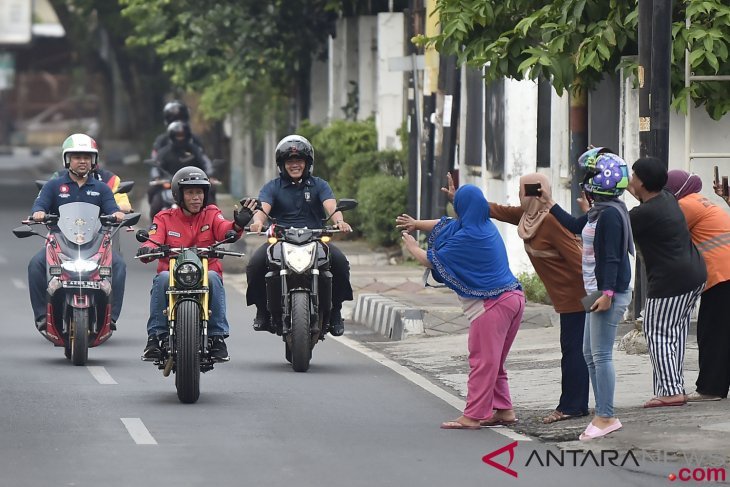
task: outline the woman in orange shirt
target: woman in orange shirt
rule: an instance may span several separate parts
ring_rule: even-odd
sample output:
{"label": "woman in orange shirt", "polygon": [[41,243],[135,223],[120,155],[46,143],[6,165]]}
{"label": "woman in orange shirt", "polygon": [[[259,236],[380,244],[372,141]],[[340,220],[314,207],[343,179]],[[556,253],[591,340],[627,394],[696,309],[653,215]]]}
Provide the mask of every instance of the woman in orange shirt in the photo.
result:
{"label": "woman in orange shirt", "polygon": [[727,310],[727,304],[730,300],[730,215],[698,192],[702,189],[702,182],[698,175],[681,170],[673,170],[668,172],[667,190],[674,194],[685,217],[693,242],[703,255],[707,269],[707,282],[701,297],[697,327],[697,336],[699,352],[699,374],[696,384],[696,391],[688,395],[688,401],[714,401],[727,397],[730,384],[730,320]]}

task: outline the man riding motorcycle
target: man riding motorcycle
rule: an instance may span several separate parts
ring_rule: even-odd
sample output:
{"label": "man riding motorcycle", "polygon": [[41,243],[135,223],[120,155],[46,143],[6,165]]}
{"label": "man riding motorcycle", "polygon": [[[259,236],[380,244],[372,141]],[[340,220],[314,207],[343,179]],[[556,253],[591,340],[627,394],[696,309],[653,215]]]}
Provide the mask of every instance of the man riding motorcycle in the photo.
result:
{"label": "man riding motorcycle", "polygon": [[[65,171],[58,177],[47,182],[38,194],[31,211],[33,221],[42,222],[48,214],[58,214],[58,208],[66,203],[79,202],[91,203],[99,207],[102,215],[114,215],[118,222],[123,221],[124,215],[115,201],[111,189],[104,183],[94,178],[92,174],[98,163],[98,149],[95,140],[84,134],[73,134],[66,139],[62,146],[62,160]],[[28,267],[28,277],[30,296],[36,327],[43,332],[46,327],[46,289],[48,285],[46,266],[46,251],[44,246],[30,261]],[[121,256],[115,250],[112,254],[112,278],[113,300],[111,313],[112,329],[116,329],[116,324],[122,308],[126,275],[126,266]]]}
{"label": "man riding motorcycle", "polygon": [[[178,120],[189,124],[190,120],[189,108],[182,102],[177,100],[173,100],[164,105],[163,111],[163,116],[166,128],[173,122]],[[151,156],[154,160],[160,150],[171,142],[166,129],[162,134],[158,135],[154,142]],[[204,150],[202,141],[197,135],[191,134],[192,142],[203,150]]]}
{"label": "man riding motorcycle", "polygon": [[[213,164],[203,151],[201,147],[193,142],[192,136],[188,123],[181,121],[173,121],[168,127],[167,135],[170,143],[160,149],[156,157],[160,167],[153,167],[151,171],[151,179],[165,179],[165,172],[168,178],[184,167],[193,166],[198,168],[209,176],[213,175]],[[149,199],[151,215],[156,215],[164,206],[162,195],[162,187],[158,185],[150,185]],[[209,194],[211,202],[215,203],[215,195],[214,190]]]}
{"label": "man riding motorcycle", "polygon": [[[239,211],[234,209],[233,221],[226,220],[218,207],[208,201],[210,182],[205,173],[197,167],[184,167],[176,172],[171,181],[171,188],[178,207],[161,211],[155,216],[149,231],[150,241],[145,242],[136,252],[143,262],[150,262],[144,256],[157,251],[158,244],[170,247],[206,247],[224,239],[226,233],[232,229],[237,231],[239,238],[245,225],[250,221],[256,202],[244,207]],[[159,260],[151,292],[150,315],[147,325],[148,339],[142,357],[147,360],[158,359],[161,355],[161,342],[168,339],[168,327],[165,312],[167,304],[166,293],[169,282],[169,257]],[[229,360],[225,339],[229,333],[229,326],[226,316],[226,303],[222,267],[219,259],[211,258],[208,262],[208,277],[211,296],[211,311],[208,335],[212,338],[210,352],[215,361],[225,361]]]}
{"label": "man riding motorcycle", "polygon": [[[253,232],[259,232],[265,223],[268,215],[275,219],[277,225],[285,227],[306,227],[312,229],[321,229],[327,214],[334,223],[334,227],[345,232],[351,232],[352,228],[344,220],[341,211],[334,212],[337,205],[333,191],[325,180],[311,175],[314,161],[314,149],[307,139],[298,135],[289,135],[279,142],[275,151],[275,161],[280,173],[279,177],[268,182],[260,191],[259,198],[263,212],[259,211],[254,214],[254,221],[249,228]],[[253,329],[258,331],[269,330],[271,326],[271,318],[267,310],[265,278],[267,267],[266,250],[269,244],[264,244],[256,250],[250,258],[246,271],[248,285],[247,292],[247,305],[256,305],[257,311]],[[344,325],[341,315],[342,301],[353,299],[352,288],[349,279],[349,263],[343,253],[330,243],[330,266],[332,274],[332,310],[330,316],[330,333],[335,336],[341,336],[344,332]],[[241,202],[246,206],[252,200],[246,199]]]}

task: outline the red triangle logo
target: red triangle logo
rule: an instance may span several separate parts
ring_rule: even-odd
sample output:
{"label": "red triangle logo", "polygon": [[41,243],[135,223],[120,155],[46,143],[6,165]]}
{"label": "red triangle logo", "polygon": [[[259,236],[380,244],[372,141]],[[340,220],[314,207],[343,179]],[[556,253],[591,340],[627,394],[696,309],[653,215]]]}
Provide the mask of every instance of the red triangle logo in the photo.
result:
{"label": "red triangle logo", "polygon": [[[515,456],[515,450],[519,442],[515,441],[514,442],[485,455],[482,459],[483,462],[508,474],[516,478],[518,477],[518,473],[515,471],[509,468],[513,461]],[[509,452],[509,461],[506,466],[499,463],[493,462],[493,458],[500,455],[505,452]]]}

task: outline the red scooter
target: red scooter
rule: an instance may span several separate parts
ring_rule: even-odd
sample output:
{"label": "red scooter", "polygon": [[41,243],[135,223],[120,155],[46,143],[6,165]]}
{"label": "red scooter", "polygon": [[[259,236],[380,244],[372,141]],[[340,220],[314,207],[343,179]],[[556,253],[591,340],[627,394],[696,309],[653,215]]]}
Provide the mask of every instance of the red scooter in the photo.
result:
{"label": "red scooter", "polygon": [[[88,358],[88,348],[98,346],[111,336],[112,252],[112,237],[122,227],[130,227],[140,220],[140,213],[130,213],[118,224],[113,216],[99,216],[99,206],[82,202],[75,202],[59,206],[59,215],[47,215],[43,222],[22,221],[26,225],[12,230],[16,237],[21,238],[37,235],[45,238],[48,285],[47,326],[41,333],[56,346],[64,346],[65,355],[75,365],[84,365]],[[44,224],[50,229],[47,237],[36,232],[29,225]],[[125,188],[127,192],[133,183],[128,182],[129,187]]]}

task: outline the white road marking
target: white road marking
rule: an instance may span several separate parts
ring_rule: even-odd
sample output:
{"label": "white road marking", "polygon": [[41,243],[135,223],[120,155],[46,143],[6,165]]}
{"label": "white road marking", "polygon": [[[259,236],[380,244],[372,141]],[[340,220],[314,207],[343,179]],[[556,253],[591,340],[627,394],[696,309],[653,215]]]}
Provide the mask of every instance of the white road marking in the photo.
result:
{"label": "white road marking", "polygon": [[[332,336],[331,338],[340,343],[366,356],[397,373],[406,379],[430,393],[441,399],[462,413],[465,407],[465,401],[461,398],[434,384],[422,376],[416,373],[404,366],[386,357],[380,353],[370,349],[358,342],[349,338],[343,336],[337,337]],[[493,427],[488,429],[514,440],[521,441],[533,441],[529,437],[522,435],[504,427]]]}
{"label": "white road marking", "polygon": [[87,366],[87,368],[91,374],[100,384],[105,385],[118,384],[111,376],[103,366]]}
{"label": "white road marking", "polygon": [[130,435],[132,437],[136,444],[143,445],[156,445],[157,443],[143,423],[140,418],[120,418]]}
{"label": "white road marking", "polygon": [[16,278],[12,278],[11,281],[16,288],[19,289],[24,290],[22,289],[27,289],[25,282],[24,282],[20,279]]}

